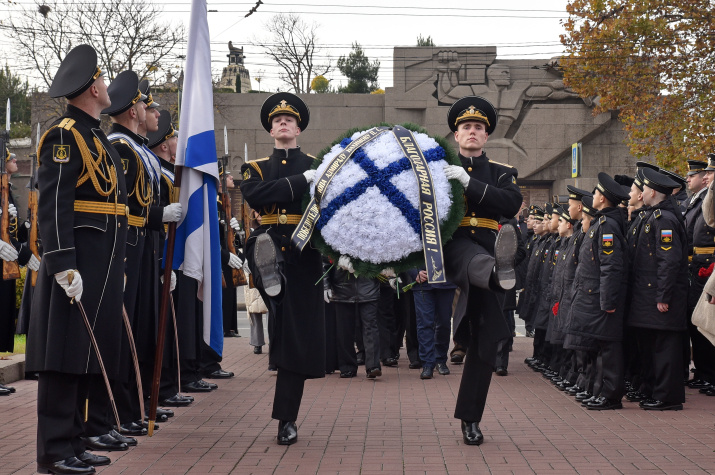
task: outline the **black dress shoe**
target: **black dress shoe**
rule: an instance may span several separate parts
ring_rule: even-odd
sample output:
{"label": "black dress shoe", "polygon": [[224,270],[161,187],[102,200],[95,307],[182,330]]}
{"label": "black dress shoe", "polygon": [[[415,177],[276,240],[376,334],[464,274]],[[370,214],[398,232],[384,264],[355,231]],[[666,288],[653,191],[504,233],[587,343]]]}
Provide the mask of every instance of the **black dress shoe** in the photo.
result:
{"label": "black dress shoe", "polygon": [[392,357],[390,357],[383,360],[382,359],[382,363],[384,366],[393,367],[398,365],[398,360]]}
{"label": "black dress shoe", "polygon": [[382,372],[380,367],[373,367],[375,368],[368,369],[366,373],[367,373],[367,378],[370,379],[374,379],[377,377],[382,375]]}
{"label": "black dress shoe", "polygon": [[256,354],[262,354],[262,346],[254,346],[253,353]]}
{"label": "black dress shoe", "polygon": [[75,475],[91,474],[95,473],[94,467],[83,462],[76,457],[69,457],[69,458],[59,461],[47,464],[37,463],[37,472],[43,474],[77,474]]}
{"label": "black dress shoe", "polygon": [[123,451],[128,450],[128,444],[119,441],[108,434],[104,434],[99,436],[87,437],[82,439],[87,449],[91,450],[108,451]]}
{"label": "black dress shoe", "polygon": [[209,388],[210,390],[214,390],[218,389],[218,385],[214,383],[208,382],[203,380],[199,380],[197,383]]}
{"label": "black dress shoe", "polygon": [[340,378],[352,378],[356,376],[356,371],[341,371],[340,376]]}
{"label": "black dress shoe", "polygon": [[708,396],[715,396],[715,387],[711,387],[709,388],[702,393]]}
{"label": "black dress shoe", "polygon": [[453,364],[459,364],[463,363],[465,357],[465,353],[462,351],[456,351],[451,354],[450,358],[450,362]]}
{"label": "black dress shoe", "polygon": [[433,377],[433,372],[434,368],[430,366],[424,366],[420,375],[420,379],[424,380],[427,379],[432,379]]}
{"label": "black dress shoe", "polygon": [[234,377],[234,373],[232,372],[226,371],[222,369],[220,369],[208,374],[205,374],[204,377],[211,379],[226,379]]}
{"label": "black dress shoe", "polygon": [[605,410],[622,409],[622,404],[621,400],[616,400],[608,399],[602,396],[595,400],[588,403],[586,407],[590,410]]}
{"label": "black dress shoe", "polygon": [[[212,389],[206,385],[200,384],[200,381],[193,381],[187,384],[183,384],[181,390],[184,392],[210,392]],[[167,404],[162,403],[163,406]]]}
{"label": "black dress shoe", "polygon": [[277,439],[278,445],[291,445],[297,442],[297,428],[295,422],[291,421],[279,421],[279,427]]}
{"label": "black dress shoe", "polygon": [[583,401],[591,398],[594,396],[589,392],[584,390],[584,391],[577,393],[575,396],[576,401]]}
{"label": "black dress shoe", "polygon": [[648,401],[644,401],[639,404],[642,409],[647,410],[656,410],[660,411],[671,410],[683,410],[683,403],[670,403],[662,401],[656,400],[650,400]]}
{"label": "black dress shoe", "polygon": [[442,375],[449,375],[451,372],[446,363],[437,363],[436,367],[439,374]]}
{"label": "black dress shoe", "polygon": [[190,405],[192,401],[180,396],[181,395],[177,394],[173,396],[160,402],[161,406],[178,407],[184,407]]}
{"label": "black dress shoe", "polygon": [[137,439],[136,439],[132,437],[127,437],[121,434],[114,429],[112,429],[108,434],[120,442],[126,443],[129,447],[138,445]]}
{"label": "black dress shoe", "polygon": [[516,276],[514,262],[514,257],[517,251],[518,241],[515,228],[510,224],[503,224],[499,231],[494,246],[494,252],[495,264],[493,274],[495,282],[500,289],[507,290],[514,288],[516,281]]}
{"label": "black dress shoe", "polygon": [[142,423],[132,422],[128,423],[125,423],[120,426],[118,432],[127,436],[143,436],[147,435],[148,431],[144,428]]}
{"label": "black dress shoe", "polygon": [[483,435],[481,431],[477,422],[469,422],[461,420],[461,426],[464,443],[468,445],[480,445],[483,441]]}
{"label": "black dress shoe", "polygon": [[418,369],[422,367],[422,362],[420,361],[411,361],[408,366],[410,370],[411,369]]}
{"label": "black dress shoe", "polygon": [[268,367],[268,371],[274,372],[277,371],[277,366],[275,364],[269,363]]}
{"label": "black dress shoe", "polygon": [[[155,422],[158,423],[163,423],[168,421],[168,416],[164,414],[159,414],[158,410],[156,415]],[[145,420],[148,421],[149,419],[148,414],[146,418],[145,416]]]}
{"label": "black dress shoe", "polygon": [[5,385],[4,384],[0,384],[0,389],[2,389],[10,391],[10,393],[15,393],[16,391],[16,389],[14,387]]}
{"label": "black dress shoe", "polygon": [[526,357],[524,361],[525,364],[529,364],[533,363],[536,359],[537,358],[531,357]]}
{"label": "black dress shoe", "polygon": [[626,399],[631,402],[639,402],[644,400],[648,398],[647,397],[646,395],[638,391],[631,391],[626,394]]}
{"label": "black dress shoe", "polygon": [[[147,421],[138,421],[134,423],[144,428],[148,433],[149,422]],[[155,423],[154,426],[154,430],[157,431],[160,429],[160,425]]]}
{"label": "black dress shoe", "polygon": [[7,396],[11,394],[11,392],[9,389],[1,388],[0,389],[0,396]]}
{"label": "black dress shoe", "polygon": [[93,466],[98,466],[109,465],[111,462],[110,458],[105,456],[100,455],[96,455],[90,452],[86,451],[77,456],[78,459],[86,464]]}
{"label": "black dress shoe", "polygon": [[157,416],[160,415],[164,415],[168,418],[173,417],[174,415],[174,411],[169,409],[165,409],[158,407],[157,408]]}
{"label": "black dress shoe", "polygon": [[693,389],[697,389],[706,388],[712,385],[711,384],[711,383],[701,379],[695,379],[688,381],[687,386]]}

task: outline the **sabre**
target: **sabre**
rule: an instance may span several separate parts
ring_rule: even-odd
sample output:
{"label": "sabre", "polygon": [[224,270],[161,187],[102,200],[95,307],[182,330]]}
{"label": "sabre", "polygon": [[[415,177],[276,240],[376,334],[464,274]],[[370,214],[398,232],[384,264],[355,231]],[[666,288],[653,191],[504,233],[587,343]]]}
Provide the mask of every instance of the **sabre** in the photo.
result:
{"label": "sabre", "polygon": [[140,412],[143,418],[145,413],[144,406],[144,400],[143,389],[135,342],[128,315],[125,307],[123,304],[123,319],[127,333],[131,353],[135,371],[136,385],[137,383],[139,402]]}
{"label": "sabre", "polygon": [[[116,405],[111,387],[99,348],[88,318],[82,303],[72,298],[70,303],[76,303],[79,310],[83,318],[90,340],[92,346],[96,354],[108,394],[110,402],[115,418],[118,430],[120,430],[120,422]],[[68,270],[68,282],[71,286],[74,278],[74,270]]]}
{"label": "sabre", "polygon": [[[176,317],[173,295],[170,293],[169,295],[172,312],[174,327],[175,338],[176,348],[177,356],[176,354],[177,362],[177,380],[179,389],[181,388],[180,363],[179,344],[177,324]],[[181,395],[180,391],[178,394]]]}
{"label": "sabre", "polygon": [[[10,186],[9,179],[5,164],[5,156],[9,139],[10,123],[10,113],[11,107],[10,100],[8,97],[6,111],[6,130],[0,133],[0,153],[3,158],[0,167],[0,210],[2,213],[0,217],[0,240],[12,245],[9,232],[10,217],[9,214]],[[20,278],[20,269],[17,261],[8,261],[2,260],[2,280],[12,280]]]}

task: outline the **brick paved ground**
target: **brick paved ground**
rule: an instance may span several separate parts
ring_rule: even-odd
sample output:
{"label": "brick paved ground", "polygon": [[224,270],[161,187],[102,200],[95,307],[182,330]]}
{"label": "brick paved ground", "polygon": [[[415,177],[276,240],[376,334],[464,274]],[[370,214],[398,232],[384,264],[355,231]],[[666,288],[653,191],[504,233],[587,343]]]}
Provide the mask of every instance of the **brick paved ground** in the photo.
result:
{"label": "brick paved ground", "polygon": [[[622,411],[589,412],[522,364],[533,340],[518,337],[508,377],[494,377],[482,425],[486,441],[480,448],[462,444],[459,422],[452,417],[462,367],[452,366],[452,375],[421,382],[418,370],[409,370],[404,355],[398,368],[385,368],[383,377],[373,382],[362,375],[350,380],[340,379],[337,374],[307,383],[299,420],[299,442],[289,448],[275,445],[277,425],[270,417],[274,376],[266,371],[267,355],[253,355],[246,338],[226,339],[225,368],[238,374],[231,380],[218,382],[221,389],[209,394],[197,394],[193,406],[182,409],[151,438],[141,438],[139,446],[126,452],[110,454],[113,464],[98,471],[103,474],[176,474],[235,473],[240,474],[297,473],[344,474],[401,473],[411,474],[510,473],[715,473],[715,399],[688,389],[684,412],[647,412],[628,402]],[[14,383],[18,393],[0,399],[0,473],[34,473],[36,382],[22,381]]]}

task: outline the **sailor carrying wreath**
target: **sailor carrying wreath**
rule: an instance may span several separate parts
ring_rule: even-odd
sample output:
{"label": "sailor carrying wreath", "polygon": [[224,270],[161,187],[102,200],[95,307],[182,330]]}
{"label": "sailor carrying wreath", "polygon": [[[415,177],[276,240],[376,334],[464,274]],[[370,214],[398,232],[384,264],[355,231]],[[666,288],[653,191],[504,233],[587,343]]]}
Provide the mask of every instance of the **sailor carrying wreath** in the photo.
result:
{"label": "sailor carrying wreath", "polygon": [[317,169],[317,179],[312,183],[305,212],[292,238],[293,244],[302,249],[311,237],[318,250],[340,266],[367,277],[375,277],[380,273],[388,275],[412,268],[426,267],[430,282],[445,282],[442,245],[448,241],[464,216],[463,189],[458,180],[448,180],[442,171],[447,164],[460,165],[456,154],[444,139],[430,137],[422,128],[409,124],[392,126],[382,124],[368,129],[349,131],[320,153],[312,167]]}

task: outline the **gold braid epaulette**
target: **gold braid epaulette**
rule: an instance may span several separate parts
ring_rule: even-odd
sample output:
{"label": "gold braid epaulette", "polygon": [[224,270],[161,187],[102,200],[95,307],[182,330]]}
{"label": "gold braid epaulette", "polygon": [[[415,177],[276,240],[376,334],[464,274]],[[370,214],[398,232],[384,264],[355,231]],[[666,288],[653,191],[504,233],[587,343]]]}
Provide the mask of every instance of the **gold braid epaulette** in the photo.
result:
{"label": "gold braid epaulette", "polygon": [[[58,127],[72,132],[83,160],[83,169],[79,176],[76,188],[85,183],[88,179],[91,180],[96,192],[102,196],[109,196],[115,190],[117,183],[116,169],[107,163],[107,154],[101,142],[95,137],[93,138],[98,157],[95,162],[85,140],[79,132],[74,127],[75,120],[66,118],[58,124],[52,127],[44,134],[38,144],[37,152],[38,166],[41,165],[40,160],[40,152],[45,139],[49,132],[53,129]],[[110,183],[110,188],[106,191],[101,188],[99,183],[98,174],[105,184]],[[109,177],[107,177],[100,167],[104,163],[109,172]]]}

